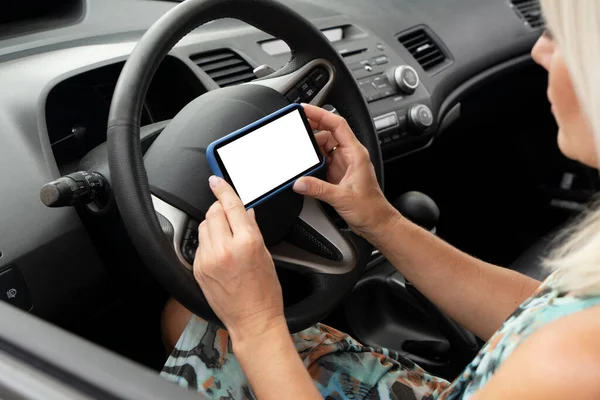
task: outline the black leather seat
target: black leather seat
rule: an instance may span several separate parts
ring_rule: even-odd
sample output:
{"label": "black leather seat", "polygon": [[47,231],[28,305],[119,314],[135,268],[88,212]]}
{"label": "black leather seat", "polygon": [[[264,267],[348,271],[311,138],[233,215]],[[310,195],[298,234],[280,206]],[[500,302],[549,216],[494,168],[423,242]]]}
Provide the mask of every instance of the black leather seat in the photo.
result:
{"label": "black leather seat", "polygon": [[543,238],[532,246],[516,260],[510,265],[510,268],[523,274],[538,280],[543,281],[549,276],[551,272],[542,268],[542,259],[547,256],[551,250],[555,245],[554,240],[558,232],[556,232]]}

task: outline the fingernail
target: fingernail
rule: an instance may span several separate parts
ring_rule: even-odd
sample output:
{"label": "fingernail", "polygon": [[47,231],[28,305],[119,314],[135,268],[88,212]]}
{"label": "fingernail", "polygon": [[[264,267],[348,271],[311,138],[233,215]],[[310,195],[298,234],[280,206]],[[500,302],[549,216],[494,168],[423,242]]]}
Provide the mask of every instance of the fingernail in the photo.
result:
{"label": "fingernail", "polygon": [[219,177],[213,175],[209,177],[209,184],[211,188],[215,189],[219,183],[220,179]]}
{"label": "fingernail", "polygon": [[307,184],[305,182],[301,181],[296,181],[293,186],[293,190],[298,193],[303,193],[307,192],[308,188]]}

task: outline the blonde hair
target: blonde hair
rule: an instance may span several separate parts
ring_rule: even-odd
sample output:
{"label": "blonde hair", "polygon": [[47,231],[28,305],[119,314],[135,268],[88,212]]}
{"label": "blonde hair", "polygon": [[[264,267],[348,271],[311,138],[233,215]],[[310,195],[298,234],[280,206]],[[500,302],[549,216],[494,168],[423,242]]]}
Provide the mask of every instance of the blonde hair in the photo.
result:
{"label": "blonde hair", "polygon": [[[547,23],[565,59],[575,90],[593,131],[599,160],[600,160],[600,0],[541,0],[542,8]],[[587,295],[600,295],[600,203],[584,214],[579,222],[562,234],[559,239],[559,245],[544,262],[545,267],[557,272],[557,287],[561,290]]]}

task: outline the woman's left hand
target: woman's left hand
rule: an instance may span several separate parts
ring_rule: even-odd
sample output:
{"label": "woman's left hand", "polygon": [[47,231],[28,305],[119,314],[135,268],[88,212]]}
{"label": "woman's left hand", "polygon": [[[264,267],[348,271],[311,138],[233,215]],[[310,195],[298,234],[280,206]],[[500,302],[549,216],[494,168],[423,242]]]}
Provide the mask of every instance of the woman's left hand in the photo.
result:
{"label": "woman's left hand", "polygon": [[199,226],[199,245],[194,263],[194,276],[202,289],[211,307],[227,328],[233,343],[258,336],[273,328],[286,325],[283,309],[282,293],[272,258],[266,247],[252,210],[246,211],[242,202],[231,186],[221,178],[213,176],[209,179],[210,186],[218,201],[213,204],[206,214],[206,219]]}

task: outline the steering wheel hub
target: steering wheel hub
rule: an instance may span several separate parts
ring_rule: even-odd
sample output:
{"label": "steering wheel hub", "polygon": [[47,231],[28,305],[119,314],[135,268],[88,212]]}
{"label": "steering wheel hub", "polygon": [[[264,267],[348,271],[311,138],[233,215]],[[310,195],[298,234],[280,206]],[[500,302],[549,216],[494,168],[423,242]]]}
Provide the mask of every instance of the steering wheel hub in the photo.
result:
{"label": "steering wheel hub", "polygon": [[[206,183],[212,172],[206,159],[206,149],[210,143],[288,105],[287,99],[280,93],[266,86],[258,85],[241,85],[209,92],[189,103],[169,124],[153,144],[146,154],[144,160],[152,193],[164,201],[187,213],[193,220],[200,221],[204,220],[204,214],[216,199]],[[276,245],[283,240],[300,213],[304,198],[289,189],[255,208],[257,219],[267,246]],[[294,151],[285,147],[285,143],[281,143],[281,151]]]}

